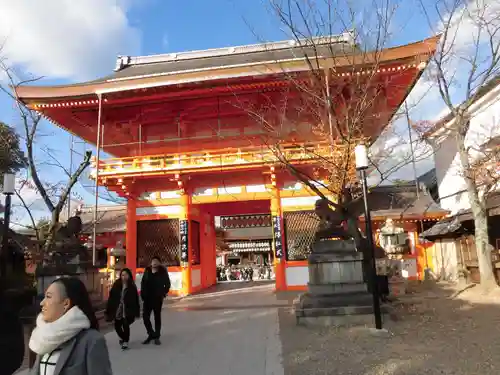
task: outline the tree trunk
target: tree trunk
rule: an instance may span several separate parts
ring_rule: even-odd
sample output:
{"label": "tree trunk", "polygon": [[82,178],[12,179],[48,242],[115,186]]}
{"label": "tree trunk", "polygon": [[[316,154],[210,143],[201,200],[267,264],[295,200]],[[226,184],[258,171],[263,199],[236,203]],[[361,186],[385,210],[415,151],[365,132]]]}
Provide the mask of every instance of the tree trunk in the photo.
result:
{"label": "tree trunk", "polygon": [[[491,254],[491,246],[489,242],[487,215],[484,209],[479,208],[474,215],[474,209],[473,211],[475,230],[475,239],[480,275],[481,286],[487,289],[492,289],[498,286],[495,278],[493,264]],[[471,207],[473,204],[471,198]]]}
{"label": "tree trunk", "polygon": [[481,201],[480,195],[469,160],[468,152],[465,146],[465,137],[461,134],[457,134],[457,147],[461,163],[461,170],[465,180],[469,200],[474,221],[476,250],[477,254],[481,286],[488,290],[497,287],[491,255],[491,247],[489,243],[488,224],[488,216],[486,210],[485,203]]}
{"label": "tree trunk", "polygon": [[48,232],[45,239],[43,249],[44,249],[44,253],[45,255],[49,253],[55,241],[55,235],[58,227],[60,214],[60,211],[56,209],[55,208],[52,212],[50,225],[49,226]]}
{"label": "tree trunk", "polygon": [[347,221],[346,219],[348,233],[352,235],[358,251],[362,251],[365,257],[366,257],[366,253],[364,237],[361,233],[358,226],[358,219],[352,216],[348,216]]}

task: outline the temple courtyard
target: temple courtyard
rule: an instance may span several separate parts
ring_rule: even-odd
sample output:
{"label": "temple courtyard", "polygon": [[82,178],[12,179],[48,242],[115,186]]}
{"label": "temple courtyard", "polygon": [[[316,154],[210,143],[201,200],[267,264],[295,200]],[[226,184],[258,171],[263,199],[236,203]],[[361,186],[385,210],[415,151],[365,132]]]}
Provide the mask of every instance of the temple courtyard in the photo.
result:
{"label": "temple courtyard", "polygon": [[418,287],[414,294],[403,297],[395,304],[393,320],[387,319],[383,324],[391,331],[389,336],[374,336],[368,329],[359,327],[329,328],[309,328],[297,326],[289,307],[296,293],[274,294],[273,285],[237,283],[199,295],[166,302],[163,313],[163,346],[141,345],[144,335],[143,323],[139,321],[132,326],[131,349],[125,353],[120,350],[115,333],[105,327],[114,374],[162,374],[245,375],[346,374],[367,375],[388,374],[392,375],[427,374],[497,374],[500,367],[500,342],[497,328],[500,323],[500,296],[495,294],[483,295],[476,287],[459,293],[455,287],[439,284]]}

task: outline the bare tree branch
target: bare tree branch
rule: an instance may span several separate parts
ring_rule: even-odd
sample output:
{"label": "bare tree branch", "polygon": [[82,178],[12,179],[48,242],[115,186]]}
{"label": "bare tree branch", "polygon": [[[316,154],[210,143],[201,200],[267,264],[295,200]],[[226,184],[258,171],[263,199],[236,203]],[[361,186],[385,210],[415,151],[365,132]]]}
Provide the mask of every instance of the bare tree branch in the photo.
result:
{"label": "bare tree branch", "polygon": [[[47,237],[44,240],[44,250],[47,254],[53,244],[56,230],[59,223],[60,214],[69,197],[70,192],[86,168],[90,165],[91,153],[87,152],[77,169],[71,174],[53,154],[50,149],[41,147],[41,149],[49,159],[49,162],[36,163],[35,158],[36,139],[41,121],[42,117],[39,113],[24,105],[17,95],[17,88],[23,85],[37,81],[41,78],[34,78],[23,80],[19,80],[17,76],[7,64],[5,60],[0,60],[0,68],[8,79],[11,87],[0,86],[0,90],[13,100],[16,106],[18,114],[22,122],[24,134],[23,139],[25,143],[28,165],[29,175],[37,192],[41,197],[51,215],[50,223]],[[43,182],[40,176],[40,168],[44,166],[55,166],[63,170],[68,178],[67,180],[54,184],[48,184]],[[34,228],[36,228],[36,222],[28,204],[19,192],[16,193],[29,215]],[[39,238],[39,234],[37,230],[37,238]]]}

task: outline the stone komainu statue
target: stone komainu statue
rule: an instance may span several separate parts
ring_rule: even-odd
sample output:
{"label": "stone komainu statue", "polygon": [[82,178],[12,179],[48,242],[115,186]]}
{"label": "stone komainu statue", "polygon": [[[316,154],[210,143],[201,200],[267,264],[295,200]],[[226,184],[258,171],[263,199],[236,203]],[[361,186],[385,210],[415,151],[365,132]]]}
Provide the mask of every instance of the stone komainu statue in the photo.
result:
{"label": "stone komainu statue", "polygon": [[315,235],[316,239],[336,238],[347,239],[353,238],[346,231],[343,227],[343,224],[346,219],[344,213],[339,210],[334,210],[329,206],[329,202],[325,199],[318,199],[315,204],[315,214],[320,218],[320,224],[318,229]]}
{"label": "stone komainu statue", "polygon": [[[363,209],[362,200],[353,200],[350,189],[346,188],[342,193],[341,200],[341,208],[334,210],[330,207],[328,200],[324,199],[319,199],[315,205],[315,212],[321,222],[319,227],[315,235],[316,240],[336,238],[343,240],[354,240],[357,249],[363,253],[367,261],[371,256],[371,251],[368,245],[368,241],[362,234],[358,227],[358,222],[357,218],[363,213]],[[374,252],[375,258],[382,258],[386,256],[384,249],[374,243]]]}
{"label": "stone komainu statue", "polygon": [[353,238],[358,246],[362,237],[357,226],[357,218],[362,212],[362,206],[358,200],[353,200],[352,189],[355,187],[345,187],[341,193],[339,202],[339,206],[335,211],[331,208],[327,199],[319,199],[315,205],[315,214],[320,218],[321,223],[316,234],[316,239],[333,238],[339,238],[345,240]]}
{"label": "stone komainu statue", "polygon": [[82,221],[80,217],[78,216],[74,216],[69,218],[67,224],[61,227],[57,232],[56,237],[61,240],[64,240],[76,238],[80,233],[82,229]]}
{"label": "stone komainu statue", "polygon": [[63,264],[68,262],[73,259],[78,255],[80,257],[80,261],[88,261],[89,257],[85,247],[80,242],[79,236],[82,230],[82,219],[78,216],[69,217],[67,224],[58,229],[55,238],[55,242],[52,253],[51,260],[57,264]]}

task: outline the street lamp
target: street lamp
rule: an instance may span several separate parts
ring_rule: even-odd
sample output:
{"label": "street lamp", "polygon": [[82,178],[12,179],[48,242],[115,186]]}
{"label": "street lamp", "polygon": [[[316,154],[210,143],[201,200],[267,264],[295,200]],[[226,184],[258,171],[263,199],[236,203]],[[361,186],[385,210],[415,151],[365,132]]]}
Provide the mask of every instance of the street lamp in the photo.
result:
{"label": "street lamp", "polygon": [[15,185],[15,175],[7,173],[4,176],[3,189],[3,193],[5,196],[4,219],[3,226],[2,242],[2,246],[0,256],[0,275],[5,278],[6,272],[8,253],[9,233],[10,220],[11,202],[11,197],[14,193]]}
{"label": "street lamp", "polygon": [[371,277],[373,301],[373,305],[376,329],[382,329],[382,320],[377,275],[375,255],[375,250],[373,240],[373,234],[370,211],[368,203],[368,194],[366,172],[369,166],[369,162],[367,148],[365,145],[359,145],[355,147],[355,159],[356,169],[361,173],[361,179],[363,195],[366,231],[367,243],[370,253],[370,259]]}

